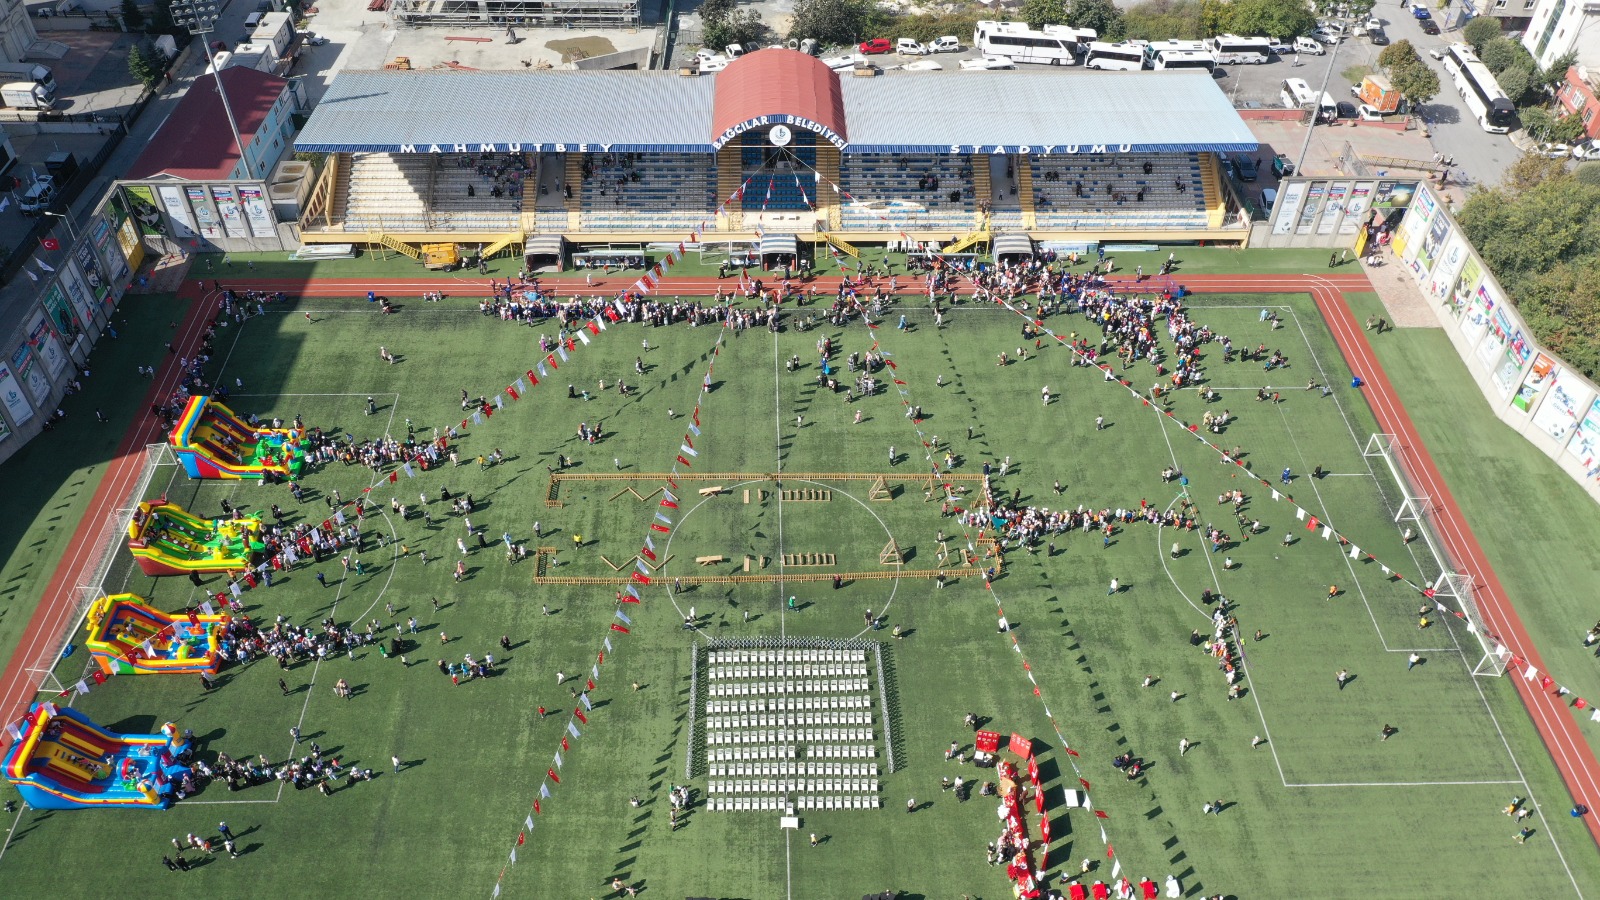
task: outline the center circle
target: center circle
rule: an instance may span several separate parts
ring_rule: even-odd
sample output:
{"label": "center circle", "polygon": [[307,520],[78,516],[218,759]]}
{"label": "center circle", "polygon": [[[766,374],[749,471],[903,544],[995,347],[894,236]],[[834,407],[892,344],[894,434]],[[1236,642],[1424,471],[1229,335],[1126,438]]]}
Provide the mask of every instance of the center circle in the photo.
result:
{"label": "center circle", "polygon": [[[885,521],[865,501],[851,493],[840,489],[837,485],[824,482],[780,476],[778,482],[766,479],[757,479],[731,484],[724,492],[724,496],[731,496],[734,491],[753,485],[772,485],[774,490],[782,490],[793,484],[804,484],[831,491],[838,497],[848,498],[872,516],[883,530],[886,541],[895,539],[893,533]],[[683,511],[661,551],[662,559],[670,557],[673,543],[688,520],[710,501],[718,498],[714,496],[703,498],[697,503]],[[886,616],[891,607],[901,581],[900,570],[896,568],[890,581],[890,589],[881,609],[877,614],[880,618]],[[662,586],[668,598],[681,618],[686,615],[684,608],[679,604],[668,580],[662,578]],[[868,629],[864,628],[852,636],[858,638],[868,633]],[[696,624],[694,631],[703,632],[703,628]],[[781,550],[779,550],[778,563],[781,569]],[[788,501],[797,505],[808,505],[792,501]],[[772,583],[778,581],[775,576]]]}

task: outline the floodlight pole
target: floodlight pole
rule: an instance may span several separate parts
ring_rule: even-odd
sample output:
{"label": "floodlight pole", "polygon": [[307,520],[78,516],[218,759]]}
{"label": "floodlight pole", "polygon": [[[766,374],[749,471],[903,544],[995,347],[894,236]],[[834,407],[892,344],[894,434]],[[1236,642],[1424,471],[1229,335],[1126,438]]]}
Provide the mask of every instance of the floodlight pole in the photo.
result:
{"label": "floodlight pole", "polygon": [[1320,118],[1320,98],[1325,94],[1336,60],[1338,51],[1342,44],[1342,36],[1336,36],[1332,51],[1329,54],[1329,62],[1316,97],[1313,101],[1315,107],[1313,119],[1309,126],[1294,168],[1294,173],[1299,176],[1302,171],[1303,161],[1309,150],[1309,145],[1317,123]]}
{"label": "floodlight pole", "polygon": [[201,38],[206,45],[205,50],[216,85],[240,158],[240,162],[244,164],[247,177],[251,176],[241,136],[220,76],[220,70],[213,57],[209,43],[204,40],[204,36],[215,32],[214,26],[221,10],[220,4],[214,0],[174,0],[171,6],[171,13],[175,23],[186,27],[190,34]]}

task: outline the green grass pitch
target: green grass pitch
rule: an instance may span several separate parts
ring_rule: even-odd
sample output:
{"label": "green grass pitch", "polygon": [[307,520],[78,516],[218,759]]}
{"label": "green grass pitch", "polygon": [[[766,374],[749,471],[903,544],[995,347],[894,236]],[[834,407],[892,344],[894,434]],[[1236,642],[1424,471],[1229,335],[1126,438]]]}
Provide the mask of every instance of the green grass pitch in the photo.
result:
{"label": "green grass pitch", "polygon": [[[684,482],[673,534],[656,541],[666,561],[624,634],[612,632],[616,586],[535,586],[533,561],[508,564],[497,536],[558,548],[552,576],[608,576],[639,549],[656,508],[658,481],[567,480],[559,508],[546,507],[547,467],[565,453],[573,476],[659,473],[671,466],[719,330],[613,328],[461,441],[465,458],[499,448],[507,460],[483,472],[473,462],[373,487],[387,546],[365,552],[363,577],[305,565],[245,599],[256,619],[420,621],[406,664],[366,651],[281,673],[270,661],[224,671],[221,690],[205,694],[195,678],[121,677],[77,702],[113,730],[147,732],[170,720],[194,731],[204,752],[288,757],[292,725],[344,762],[373,767],[381,776],[328,797],[269,784],[231,795],[219,785],[164,812],[25,812],[8,823],[0,871],[17,895],[105,896],[187,879],[218,897],[279,890],[306,897],[343,897],[389,889],[424,897],[489,896],[503,873],[502,896],[604,898],[617,875],[658,897],[846,898],[891,888],[925,898],[1005,897],[1010,886],[982,857],[997,830],[992,801],[940,793],[939,778],[972,773],[943,759],[969,711],[1041,742],[1054,810],[1053,872],[1093,859],[1109,882],[1101,826],[1133,879],[1179,874],[1188,897],[1465,896],[1491,886],[1559,897],[1600,879],[1600,855],[1564,809],[1564,794],[1508,683],[1471,678],[1477,643],[1452,621],[1418,632],[1415,594],[1321,540],[1175,425],[1051,347],[1001,369],[994,358],[1019,345],[1017,317],[963,304],[938,329],[913,305],[910,331],[880,330],[928,432],[960,458],[959,474],[1011,457],[1000,487],[1044,507],[1166,507],[1180,498],[1159,470],[1180,465],[1201,518],[1238,533],[1217,494],[1240,486],[1268,530],[1218,555],[1198,536],[1133,524],[1104,546],[1098,534],[1061,535],[1055,553],[1011,551],[992,593],[966,569],[945,589],[916,574],[938,568],[935,534],[962,530],[923,497],[920,446],[894,390],[851,404],[816,387],[816,340],[826,334],[848,355],[874,340],[864,327],[723,336],[692,472],[750,473],[758,479],[708,499]],[[690,762],[689,673],[692,643],[715,637],[861,637],[867,608],[885,617],[880,639],[895,676],[897,772],[880,777],[882,810],[804,811],[798,833],[780,829],[776,812],[708,812],[703,773],[692,778],[697,804],[671,832],[666,793]],[[360,302],[307,301],[219,331],[216,374],[235,389],[231,407],[364,436],[460,424],[459,391],[494,394],[537,361],[537,329],[490,320],[461,305],[410,303],[401,315],[381,318]],[[1296,498],[1393,566],[1432,573],[1391,523],[1395,486],[1360,450],[1375,426],[1307,297],[1197,297],[1193,317],[1243,344],[1264,341],[1290,356],[1286,373],[1208,359],[1206,374],[1237,421],[1218,437],[1269,478],[1291,465]],[[212,515],[222,499],[320,520],[332,489],[350,498],[372,483],[368,471],[336,464],[307,476],[308,502],[297,507],[282,488],[188,481],[174,467],[159,471],[151,492]],[[909,555],[901,579],[699,586],[671,596],[671,575],[742,574],[742,559],[828,552],[840,571],[887,571],[878,553],[891,538]],[[612,641],[588,718],[514,865],[507,859],[562,737],[569,695],[555,673],[586,673],[605,637]],[[1188,644],[1190,629],[1207,628],[1203,588],[1229,596],[1247,636],[1248,693],[1229,702],[1215,664]],[[491,546],[468,554],[466,581],[450,577],[462,524],[433,503],[435,526],[388,516],[390,496],[412,505],[441,486],[473,495]],[[159,865],[170,838],[227,819],[246,853],[176,876]],[[1107,820],[1058,805],[1077,778],[1044,713],[1048,706]],[[195,593],[185,578],[148,579],[124,567],[125,587],[175,609]],[[433,661],[495,650],[497,676],[453,686]],[[779,502],[770,473],[811,473],[831,500]],[[1526,846],[1498,809],[1531,790],[1541,815]],[[827,481],[823,473],[883,473],[898,491],[892,502],[868,499],[869,481]],[[1130,749],[1155,763],[1144,778],[1128,783],[1108,763]],[[1269,335],[1257,315],[1263,303],[1282,309],[1287,327]],[[1202,401],[1188,390],[1172,403],[1182,419],[1199,419]],[[605,428],[598,445],[577,440],[579,421]],[[597,387],[621,378],[640,389],[628,399]],[[1339,386],[1330,398],[1302,390],[1308,379]],[[1256,403],[1255,390],[1269,383],[1285,402]],[[1056,330],[1085,332],[1081,317],[1061,315]],[[997,598],[1015,631],[996,634]],[[339,677],[356,687],[348,702],[331,693]],[[1146,388],[1153,373],[1141,363],[1127,377]],[[1333,674],[1343,667],[1357,676],[1341,693]],[[1202,815],[1203,803],[1227,801],[1221,816]],[[692,604],[702,629],[680,627]],[[567,399],[569,382],[594,399]]]}

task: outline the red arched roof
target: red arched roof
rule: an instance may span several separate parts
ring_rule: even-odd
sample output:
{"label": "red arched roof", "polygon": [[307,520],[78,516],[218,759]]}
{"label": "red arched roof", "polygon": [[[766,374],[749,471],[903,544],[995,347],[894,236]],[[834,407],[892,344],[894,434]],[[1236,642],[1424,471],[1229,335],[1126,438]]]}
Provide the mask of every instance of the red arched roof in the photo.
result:
{"label": "red arched roof", "polygon": [[813,131],[821,138],[841,147],[848,142],[843,101],[838,75],[817,59],[794,50],[770,48],[747,53],[716,74],[711,140],[718,148],[742,131],[777,124],[788,124],[793,128]]}

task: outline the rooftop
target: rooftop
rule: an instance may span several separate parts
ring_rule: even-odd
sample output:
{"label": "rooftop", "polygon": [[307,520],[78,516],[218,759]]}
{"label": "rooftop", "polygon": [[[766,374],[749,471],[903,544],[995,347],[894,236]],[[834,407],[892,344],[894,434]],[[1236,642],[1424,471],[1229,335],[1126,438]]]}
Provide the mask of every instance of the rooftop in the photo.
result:
{"label": "rooftop", "polygon": [[[194,80],[188,92],[152,137],[144,152],[130,166],[123,178],[133,180],[167,177],[199,181],[228,179],[240,158],[227,122],[215,77],[202,77]],[[220,77],[241,136],[248,144],[288,85],[283,78],[240,66],[221,70]]]}
{"label": "rooftop", "polygon": [[1055,70],[983,72],[891,72],[870,78],[842,77],[795,51],[767,49],[748,54],[719,74],[690,77],[662,71],[346,71],[337,76],[296,142],[297,150],[319,152],[453,152],[467,147],[500,150],[714,152],[731,128],[788,124],[814,131],[852,153],[979,151],[998,147],[1007,152],[1145,152],[1254,151],[1256,141],[1217,85],[1204,73]]}

